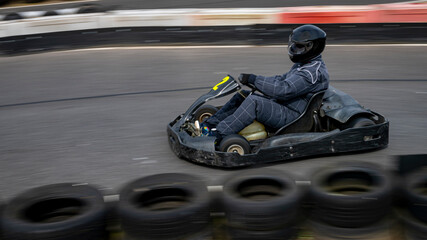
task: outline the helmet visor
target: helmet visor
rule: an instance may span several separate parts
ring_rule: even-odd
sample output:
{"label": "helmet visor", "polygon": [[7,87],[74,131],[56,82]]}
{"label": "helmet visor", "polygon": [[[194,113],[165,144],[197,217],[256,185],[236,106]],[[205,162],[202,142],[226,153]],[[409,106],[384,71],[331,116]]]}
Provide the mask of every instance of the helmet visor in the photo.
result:
{"label": "helmet visor", "polygon": [[290,39],[288,46],[288,54],[292,56],[295,55],[299,55],[304,54],[311,50],[313,46],[313,42],[312,41],[302,42],[298,42],[291,40]]}

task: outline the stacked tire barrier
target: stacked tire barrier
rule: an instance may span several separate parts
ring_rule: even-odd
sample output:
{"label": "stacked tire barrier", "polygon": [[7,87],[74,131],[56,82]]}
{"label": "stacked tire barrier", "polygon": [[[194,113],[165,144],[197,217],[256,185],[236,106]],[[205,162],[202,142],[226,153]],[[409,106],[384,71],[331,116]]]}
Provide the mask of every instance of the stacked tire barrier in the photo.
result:
{"label": "stacked tire barrier", "polygon": [[422,239],[427,239],[427,168],[424,168],[407,175],[404,182],[403,189],[404,203],[404,208],[400,210],[401,218],[403,221],[406,230],[405,234],[406,238],[411,240]]}
{"label": "stacked tire barrier", "polygon": [[10,201],[4,208],[1,219],[2,225],[2,231],[5,239],[23,240],[30,239],[37,240],[54,239],[73,240],[77,239],[86,240],[100,240],[105,239],[107,235],[106,228],[106,209],[102,194],[93,186],[69,183],[63,183],[35,188],[23,193]]}
{"label": "stacked tire barrier", "polygon": [[[10,0],[0,0],[0,6],[2,6],[8,3],[13,3],[18,1]],[[39,3],[45,1],[43,0],[26,0],[22,2],[26,3]]]}
{"label": "stacked tire barrier", "polygon": [[268,170],[256,171],[250,171],[230,177],[224,184],[222,197],[227,224],[228,233],[232,239],[251,239],[255,240],[260,239],[294,239],[297,235],[297,229],[303,196],[302,191],[296,184],[292,178],[280,171]]}
{"label": "stacked tire barrier", "polygon": [[390,218],[392,202],[392,177],[384,171],[374,165],[363,163],[345,163],[339,165],[318,170],[312,177],[311,181],[310,196],[314,204],[310,224],[313,230],[320,239],[391,239],[392,233],[390,232],[393,222]]}
{"label": "stacked tire barrier", "polygon": [[169,174],[161,174],[139,179],[128,184],[120,191],[120,200],[118,204],[118,215],[121,220],[122,227],[124,232],[129,239],[162,239],[167,240],[192,239],[196,240],[209,239],[212,233],[210,227],[209,196],[206,185],[203,180],[197,177],[184,174],[171,173]]}
{"label": "stacked tire barrier", "polygon": [[[427,239],[427,168],[411,172],[401,178],[375,165],[358,162],[346,162],[317,169],[311,176],[309,185],[296,182],[288,173],[272,169],[262,169],[242,171],[231,174],[223,181],[222,190],[215,198],[203,178],[187,174],[173,173],[158,174],[140,178],[125,184],[118,192],[118,200],[106,204],[107,196],[94,185],[70,183],[49,185],[29,190],[8,201],[5,206],[0,218],[1,232],[6,240],[76,239],[105,240],[246,240],[257,239],[270,240],[303,239],[336,240],[341,239],[410,240]],[[427,155],[423,156],[427,167]]]}
{"label": "stacked tire barrier", "polygon": [[115,6],[105,6],[97,4],[82,4],[82,5],[71,8],[58,9],[54,10],[40,11],[35,11],[13,12],[7,12],[0,15],[0,19],[5,22],[9,21],[18,20],[27,20],[47,17],[56,16],[61,18],[70,15],[74,15],[74,18],[79,18],[80,14],[99,13],[103,13],[114,10]]}

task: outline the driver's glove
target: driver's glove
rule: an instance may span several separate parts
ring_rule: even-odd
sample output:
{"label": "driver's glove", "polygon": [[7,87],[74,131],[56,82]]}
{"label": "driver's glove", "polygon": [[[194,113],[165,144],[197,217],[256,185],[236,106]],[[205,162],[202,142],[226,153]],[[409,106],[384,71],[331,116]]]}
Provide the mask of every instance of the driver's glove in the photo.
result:
{"label": "driver's glove", "polygon": [[241,74],[240,74],[238,78],[240,82],[244,85],[248,85],[248,83],[252,85],[254,85],[256,79],[256,75],[252,74],[249,74],[243,73]]}

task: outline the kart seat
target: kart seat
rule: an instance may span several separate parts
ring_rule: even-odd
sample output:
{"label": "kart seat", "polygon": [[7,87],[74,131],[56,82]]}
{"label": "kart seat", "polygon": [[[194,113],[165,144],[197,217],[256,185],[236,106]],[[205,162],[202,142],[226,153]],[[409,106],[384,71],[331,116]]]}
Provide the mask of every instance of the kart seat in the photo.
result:
{"label": "kart seat", "polygon": [[315,126],[316,121],[318,121],[318,117],[317,114],[321,108],[322,104],[323,97],[326,91],[321,91],[312,95],[304,111],[298,118],[277,130],[273,135],[277,135],[289,133],[293,133],[310,132]]}

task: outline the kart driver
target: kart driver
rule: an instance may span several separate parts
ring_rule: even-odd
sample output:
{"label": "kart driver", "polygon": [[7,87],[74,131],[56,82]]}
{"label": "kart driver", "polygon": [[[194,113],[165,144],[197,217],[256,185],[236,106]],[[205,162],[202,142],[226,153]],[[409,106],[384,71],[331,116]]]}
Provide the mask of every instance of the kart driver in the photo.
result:
{"label": "kart driver", "polygon": [[299,117],[305,109],[312,94],[327,89],[329,82],[329,74],[320,54],[325,49],[326,33],[318,27],[313,25],[303,25],[293,30],[289,37],[288,52],[291,61],[295,63],[288,73],[269,77],[258,75],[242,73],[238,78],[241,83],[245,85],[253,86],[264,95],[253,94],[249,95],[249,91],[243,91],[247,97],[245,98],[238,92],[216,113],[201,124],[202,135],[212,136],[216,136],[219,141],[224,137],[231,134],[237,133],[250,124],[255,120],[272,129],[278,129]]}

